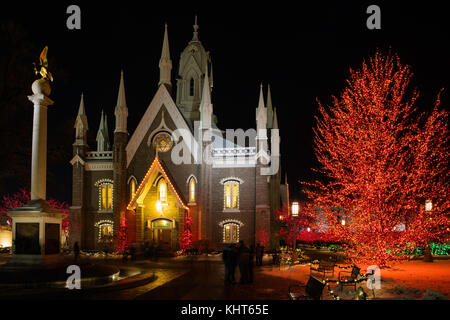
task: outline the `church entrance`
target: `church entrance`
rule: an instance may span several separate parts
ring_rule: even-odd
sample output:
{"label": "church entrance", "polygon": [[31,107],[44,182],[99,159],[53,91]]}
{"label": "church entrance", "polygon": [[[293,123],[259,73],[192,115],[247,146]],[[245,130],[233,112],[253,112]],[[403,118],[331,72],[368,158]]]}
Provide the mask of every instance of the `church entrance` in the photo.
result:
{"label": "church entrance", "polygon": [[162,249],[166,250],[170,250],[171,248],[171,241],[172,225],[172,221],[168,219],[164,219],[163,218],[159,219],[153,220],[151,225],[152,227],[153,242],[157,245]]}

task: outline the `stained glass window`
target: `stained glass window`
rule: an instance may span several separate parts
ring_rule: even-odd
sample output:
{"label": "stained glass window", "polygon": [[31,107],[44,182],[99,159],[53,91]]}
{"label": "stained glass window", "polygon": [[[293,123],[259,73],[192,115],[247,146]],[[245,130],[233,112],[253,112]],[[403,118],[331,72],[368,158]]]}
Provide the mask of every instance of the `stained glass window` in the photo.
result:
{"label": "stained glass window", "polygon": [[166,132],[160,132],[154,137],[153,142],[154,147],[160,152],[167,152],[171,148],[173,144],[171,136]]}

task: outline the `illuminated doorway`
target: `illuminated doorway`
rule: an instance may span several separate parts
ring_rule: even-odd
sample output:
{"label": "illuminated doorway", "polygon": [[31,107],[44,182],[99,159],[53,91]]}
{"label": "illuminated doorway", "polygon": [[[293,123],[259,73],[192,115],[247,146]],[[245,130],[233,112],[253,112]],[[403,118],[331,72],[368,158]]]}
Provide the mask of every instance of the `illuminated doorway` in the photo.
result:
{"label": "illuminated doorway", "polygon": [[156,219],[151,222],[153,242],[157,245],[164,249],[171,249],[172,246],[171,241],[173,222],[168,219],[161,218],[160,219]]}

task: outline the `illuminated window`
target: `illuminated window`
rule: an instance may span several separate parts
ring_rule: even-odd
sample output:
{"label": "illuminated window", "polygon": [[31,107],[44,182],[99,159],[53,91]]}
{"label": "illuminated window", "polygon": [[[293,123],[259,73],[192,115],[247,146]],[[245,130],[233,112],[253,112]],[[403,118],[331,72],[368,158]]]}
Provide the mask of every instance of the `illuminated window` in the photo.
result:
{"label": "illuminated window", "polygon": [[225,208],[228,209],[237,209],[239,204],[239,183],[236,181],[229,181],[224,184],[225,186]]}
{"label": "illuminated window", "polygon": [[112,238],[113,234],[113,226],[110,224],[104,224],[100,225],[100,239],[108,239]]}
{"label": "illuminated window", "polygon": [[189,202],[194,203],[195,201],[195,182],[194,178],[191,178],[189,184]]}
{"label": "illuminated window", "polygon": [[223,242],[238,242],[239,240],[239,225],[234,223],[228,223],[223,226]]}
{"label": "illuminated window", "polygon": [[131,179],[130,184],[130,200],[133,199],[134,196],[136,192],[136,181],[133,179]]}
{"label": "illuminated window", "polygon": [[190,80],[190,82],[189,95],[192,96],[194,96],[195,80],[192,77]]}
{"label": "illuminated window", "polygon": [[100,210],[112,210],[113,202],[113,185],[111,184],[103,184],[101,185],[100,186]]}
{"label": "illuminated window", "polygon": [[167,185],[164,179],[161,179],[158,185],[159,197],[159,201],[165,203],[163,202],[167,202]]}
{"label": "illuminated window", "polygon": [[165,152],[169,151],[173,144],[172,140],[171,135],[166,132],[159,132],[153,139],[153,144],[156,149],[160,152]]}

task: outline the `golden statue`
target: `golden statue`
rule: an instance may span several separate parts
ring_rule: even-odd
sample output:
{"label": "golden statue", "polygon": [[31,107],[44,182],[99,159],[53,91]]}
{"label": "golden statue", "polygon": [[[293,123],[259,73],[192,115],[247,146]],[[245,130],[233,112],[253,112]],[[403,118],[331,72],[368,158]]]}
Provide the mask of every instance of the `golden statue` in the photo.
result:
{"label": "golden statue", "polygon": [[53,82],[53,78],[51,73],[49,72],[47,68],[48,68],[47,54],[48,48],[46,45],[45,47],[41,53],[40,58],[40,71],[37,70],[36,65],[37,64],[33,63],[34,67],[34,70],[36,75],[39,74],[41,75],[43,79],[45,79],[49,80]]}

